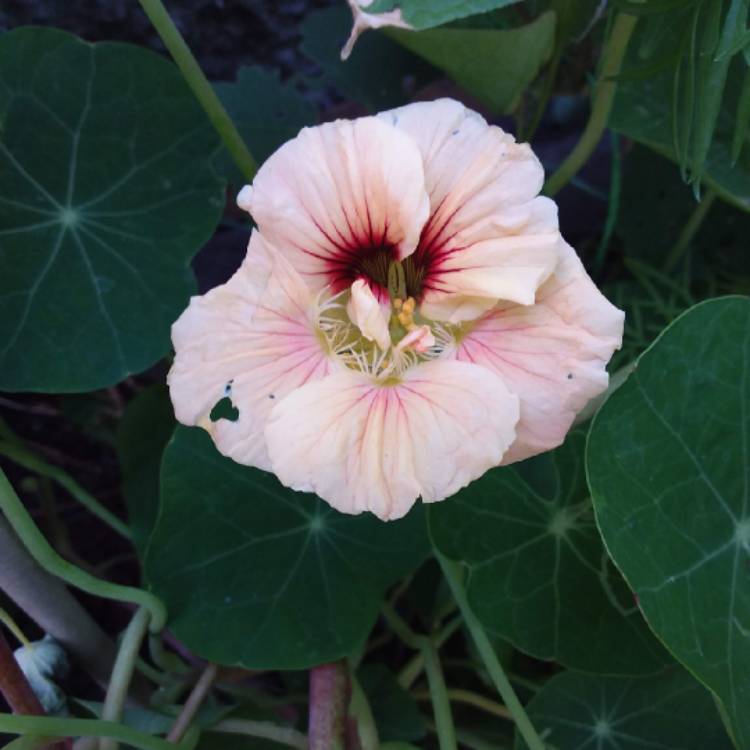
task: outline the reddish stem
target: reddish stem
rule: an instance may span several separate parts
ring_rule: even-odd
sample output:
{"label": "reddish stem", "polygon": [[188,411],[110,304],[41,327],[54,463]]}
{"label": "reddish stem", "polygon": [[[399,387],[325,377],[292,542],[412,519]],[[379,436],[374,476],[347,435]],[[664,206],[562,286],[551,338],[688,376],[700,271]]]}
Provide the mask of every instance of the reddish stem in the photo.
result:
{"label": "reddish stem", "polygon": [[0,631],[0,691],[13,712],[17,714],[28,715],[44,715],[44,711],[17,662],[9,645],[4,635]]}
{"label": "reddish stem", "polygon": [[[44,716],[45,712],[22,671],[2,631],[0,631],[0,692],[14,713],[21,715],[35,715]],[[68,750],[69,745],[64,742],[46,745],[47,750]]]}
{"label": "reddish stem", "polygon": [[347,715],[351,691],[351,685],[347,664],[343,661],[318,666],[310,670],[310,680],[309,684],[310,696],[309,727],[308,732],[309,750],[347,750]]}

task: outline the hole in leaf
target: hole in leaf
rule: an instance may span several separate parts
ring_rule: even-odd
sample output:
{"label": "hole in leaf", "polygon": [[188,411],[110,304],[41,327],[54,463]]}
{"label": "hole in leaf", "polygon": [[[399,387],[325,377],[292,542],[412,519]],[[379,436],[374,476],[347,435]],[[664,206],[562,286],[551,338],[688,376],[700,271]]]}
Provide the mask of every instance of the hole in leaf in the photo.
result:
{"label": "hole in leaf", "polygon": [[224,397],[214,405],[210,413],[210,421],[215,422],[224,419],[235,422],[239,419],[239,411],[232,403],[231,399],[228,397]]}

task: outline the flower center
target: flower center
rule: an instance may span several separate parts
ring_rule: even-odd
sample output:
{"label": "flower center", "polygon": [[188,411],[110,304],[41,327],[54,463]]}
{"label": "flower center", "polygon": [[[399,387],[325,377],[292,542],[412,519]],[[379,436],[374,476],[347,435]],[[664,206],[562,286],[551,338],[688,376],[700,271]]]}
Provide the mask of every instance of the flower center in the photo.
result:
{"label": "flower center", "polygon": [[[346,366],[375,376],[384,384],[398,381],[405,370],[415,364],[438,357],[451,344],[452,336],[446,327],[421,315],[417,301],[409,293],[409,280],[414,284],[416,266],[389,259],[385,252],[366,258],[359,268],[369,270],[365,279],[378,300],[382,316],[386,312],[386,300],[390,300],[390,314],[387,319],[388,334],[373,335],[369,323],[365,334],[350,316],[350,288],[326,299],[320,298],[318,302],[317,328],[321,341],[329,353],[341,360]],[[381,293],[372,288],[376,283]]]}
{"label": "flower center", "polygon": [[[377,297],[384,299],[388,296],[389,270],[396,259],[396,248],[389,245],[356,248],[348,252],[343,260],[336,261],[337,266],[334,270],[335,277],[333,287],[336,292],[349,287],[357,278],[365,278]],[[422,284],[427,269],[413,254],[401,262],[404,271],[405,283],[405,297],[413,297],[418,300],[421,296]]]}

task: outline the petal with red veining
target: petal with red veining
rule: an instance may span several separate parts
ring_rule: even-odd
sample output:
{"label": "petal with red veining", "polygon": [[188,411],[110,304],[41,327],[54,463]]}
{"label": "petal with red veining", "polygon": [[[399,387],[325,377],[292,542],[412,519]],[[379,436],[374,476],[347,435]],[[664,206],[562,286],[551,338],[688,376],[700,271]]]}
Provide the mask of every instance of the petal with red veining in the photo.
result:
{"label": "petal with red veining", "polygon": [[346,514],[370,511],[386,521],[404,516],[420,495],[425,502],[435,502],[448,497],[498,463],[514,439],[519,401],[494,372],[462,362],[434,360],[408,369],[397,383],[383,384],[362,373],[349,370],[299,388],[274,407],[265,430],[273,470],[282,483],[296,489],[315,493]]}
{"label": "petal with red veining", "polygon": [[503,463],[511,463],[553,448],[562,443],[577,413],[594,397],[606,389],[608,382],[606,366],[614,351],[621,346],[625,314],[607,301],[590,279],[573,249],[562,241],[560,247],[561,261],[554,274],[539,290],[536,304],[530,306],[500,305],[479,319],[461,340],[456,352],[457,359],[493,370],[502,377],[511,391],[520,397],[521,409],[516,441],[503,459]]}

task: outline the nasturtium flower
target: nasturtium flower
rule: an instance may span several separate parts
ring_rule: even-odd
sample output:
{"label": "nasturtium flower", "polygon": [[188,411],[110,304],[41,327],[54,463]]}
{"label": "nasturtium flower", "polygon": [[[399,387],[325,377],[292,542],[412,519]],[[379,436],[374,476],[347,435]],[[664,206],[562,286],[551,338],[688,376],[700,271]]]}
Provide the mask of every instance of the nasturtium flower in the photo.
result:
{"label": "nasturtium flower", "polygon": [[[307,128],[272,155],[237,200],[256,222],[242,266],[228,282],[193,300],[172,328],[176,357],[168,381],[178,420],[207,428],[220,451],[238,462],[271,471],[288,487],[315,493],[344,513],[372,512],[384,520],[402,517],[419,497],[426,503],[445,499],[494,466],[520,460],[560,445],[578,412],[608,385],[606,365],[622,338],[623,314],[602,297],[573,250],[560,236],[555,202],[540,196],[544,170],[530,148],[460,104],[448,99],[415,104],[370,117]],[[216,404],[227,396],[239,413],[236,420],[210,417]]]}

